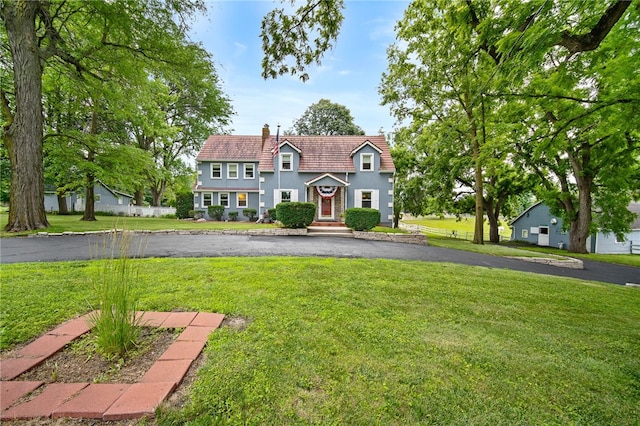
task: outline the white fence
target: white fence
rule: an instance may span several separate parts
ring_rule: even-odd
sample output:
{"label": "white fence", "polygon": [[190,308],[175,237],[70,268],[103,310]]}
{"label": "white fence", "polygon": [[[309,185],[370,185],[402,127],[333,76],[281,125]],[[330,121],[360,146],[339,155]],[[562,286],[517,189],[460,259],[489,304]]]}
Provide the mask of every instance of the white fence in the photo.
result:
{"label": "white fence", "polygon": [[[441,228],[434,228],[421,225],[413,224],[408,224],[401,222],[399,224],[399,228],[412,232],[423,233],[421,234],[437,235],[457,239],[462,239],[472,241],[474,234],[473,232],[462,232],[457,230],[453,230]],[[484,233],[484,238],[489,241],[489,233]],[[507,240],[509,239],[501,235],[500,236],[500,241]]]}
{"label": "white fence", "polygon": [[159,207],[147,206],[125,205],[115,205],[101,206],[97,203],[95,207],[96,211],[109,212],[119,215],[131,216],[154,217],[158,217],[170,214],[176,214],[176,208],[172,207]]}

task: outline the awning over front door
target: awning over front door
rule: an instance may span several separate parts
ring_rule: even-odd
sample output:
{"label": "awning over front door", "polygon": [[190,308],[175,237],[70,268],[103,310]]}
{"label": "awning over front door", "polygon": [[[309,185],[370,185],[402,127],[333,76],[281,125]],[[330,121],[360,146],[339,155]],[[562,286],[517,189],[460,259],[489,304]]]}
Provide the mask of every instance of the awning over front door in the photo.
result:
{"label": "awning over front door", "polygon": [[312,186],[331,187],[342,186],[349,186],[350,183],[341,179],[330,173],[324,173],[305,182],[306,187]]}

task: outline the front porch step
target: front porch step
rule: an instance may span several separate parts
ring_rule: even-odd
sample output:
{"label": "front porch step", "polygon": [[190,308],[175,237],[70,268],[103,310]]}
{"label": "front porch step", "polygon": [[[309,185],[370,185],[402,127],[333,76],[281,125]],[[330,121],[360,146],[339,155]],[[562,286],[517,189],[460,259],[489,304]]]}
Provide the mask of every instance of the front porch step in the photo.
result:
{"label": "front porch step", "polygon": [[343,226],[308,226],[307,229],[307,236],[319,236],[342,237],[353,238],[353,234],[351,229]]}

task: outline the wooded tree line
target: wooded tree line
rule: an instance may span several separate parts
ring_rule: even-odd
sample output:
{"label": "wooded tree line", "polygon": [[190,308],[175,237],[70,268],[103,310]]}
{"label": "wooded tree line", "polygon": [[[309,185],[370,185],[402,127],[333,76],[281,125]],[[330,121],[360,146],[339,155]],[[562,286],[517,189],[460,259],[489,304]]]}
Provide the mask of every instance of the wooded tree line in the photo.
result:
{"label": "wooded tree line", "polygon": [[528,191],[547,203],[554,213],[562,217],[570,233],[570,252],[586,252],[586,240],[596,228],[622,235],[627,230],[633,218],[627,208],[631,200],[640,196],[640,76],[637,71],[640,65],[640,2],[621,1],[599,2],[567,1],[560,2],[476,1],[416,1],[409,6],[397,27],[398,41],[388,51],[389,64],[380,88],[383,99],[398,119],[408,123],[396,137],[396,151],[402,156],[410,156],[411,162],[400,185],[402,190],[423,195],[410,209],[418,213],[430,210],[450,211],[455,200],[467,192],[474,194],[476,222],[474,243],[483,243],[483,218],[485,213],[489,224],[491,241],[498,242],[498,217],[509,214],[510,203]]}
{"label": "wooded tree line", "polygon": [[60,196],[69,191],[86,190],[86,207],[83,220],[94,220],[93,187],[98,179],[110,186],[134,193],[137,204],[143,204],[145,193],[151,194],[152,205],[159,205],[168,190],[178,187],[188,191],[193,179],[183,158],[197,152],[210,134],[219,132],[228,125],[233,112],[230,101],[222,91],[210,54],[187,38],[188,20],[196,13],[204,12],[205,3],[201,0],[105,1],[39,1],[3,0],[0,7],[3,24],[0,33],[2,49],[2,73],[1,96],[3,116],[3,144],[11,166],[9,222],[5,229],[12,231],[43,228],[48,226],[44,210],[44,182],[54,185]]}

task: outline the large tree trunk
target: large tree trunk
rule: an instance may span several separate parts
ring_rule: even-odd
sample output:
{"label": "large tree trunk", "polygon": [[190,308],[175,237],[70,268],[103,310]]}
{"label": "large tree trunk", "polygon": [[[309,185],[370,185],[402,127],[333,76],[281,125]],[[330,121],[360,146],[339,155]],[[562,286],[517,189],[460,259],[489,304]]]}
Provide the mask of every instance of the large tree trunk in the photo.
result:
{"label": "large tree trunk", "polygon": [[69,213],[65,195],[60,193],[57,193],[58,209],[58,214],[61,215],[68,215]]}
{"label": "large tree trunk", "polygon": [[83,216],[81,219],[83,221],[96,221],[95,212],[95,195],[94,191],[95,185],[95,179],[93,175],[89,174],[87,176],[87,185],[85,191],[85,208]]}
{"label": "large tree trunk", "polygon": [[575,253],[588,253],[586,244],[587,240],[590,235],[590,228],[592,220],[592,206],[591,191],[583,188],[584,185],[588,185],[588,182],[584,182],[584,179],[578,179],[578,186],[579,190],[578,195],[578,209],[574,218],[570,223],[568,252]]}
{"label": "large tree trunk", "polygon": [[[42,67],[40,61],[39,49],[35,26],[35,19],[40,3],[36,1],[13,1],[7,0],[2,3],[2,15],[6,29],[12,56],[16,107],[14,116],[8,117],[11,123],[4,133],[3,139],[8,151],[11,168],[10,199],[8,223],[4,229],[9,232],[18,232],[49,227],[45,212],[44,199],[43,131],[42,102]],[[3,109],[7,111],[6,99],[3,95]]]}
{"label": "large tree trunk", "polygon": [[485,211],[487,215],[488,221],[490,226],[489,237],[491,243],[500,243],[499,226],[499,217],[500,203],[495,203],[493,199],[489,198],[486,200],[484,200],[485,204]]}
{"label": "large tree trunk", "polygon": [[138,191],[137,189],[134,195],[135,204],[138,206],[143,206],[144,204],[144,189],[139,189]]}
{"label": "large tree trunk", "polygon": [[152,197],[152,205],[155,206],[160,206],[162,201],[163,195],[166,189],[166,180],[162,180],[151,187]]}
{"label": "large tree trunk", "polygon": [[569,241],[569,245],[568,252],[575,253],[588,253],[586,243],[589,236],[592,220],[592,195],[594,188],[594,184],[593,167],[591,159],[591,145],[585,140],[576,147],[576,151],[569,149],[567,152],[572,169],[578,191],[578,207],[570,224]]}
{"label": "large tree trunk", "polygon": [[472,121],[471,132],[472,141],[473,145],[474,169],[475,211],[475,221],[473,241],[474,244],[484,244],[484,230],[483,226],[484,222],[484,213],[483,178],[482,167],[480,159],[480,145],[477,136],[477,132],[475,126]]}

